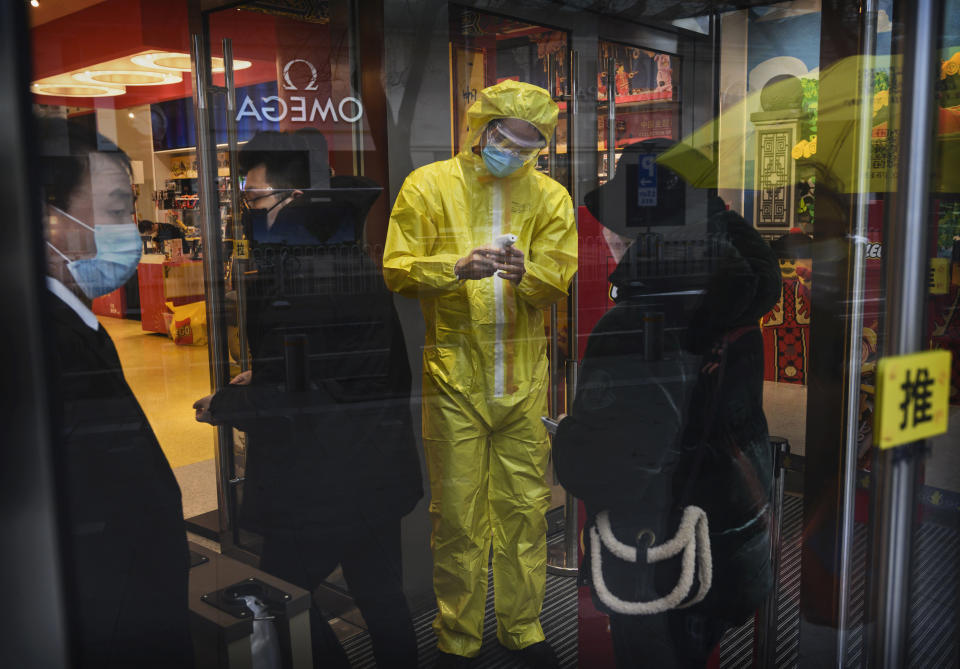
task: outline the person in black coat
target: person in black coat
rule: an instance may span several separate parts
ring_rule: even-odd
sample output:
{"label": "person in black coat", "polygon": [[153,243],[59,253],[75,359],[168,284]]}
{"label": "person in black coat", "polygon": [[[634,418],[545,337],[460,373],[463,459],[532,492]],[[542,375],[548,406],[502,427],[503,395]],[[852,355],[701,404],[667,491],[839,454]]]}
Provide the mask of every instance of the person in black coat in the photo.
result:
{"label": "person in black coat", "polygon": [[178,225],[162,222],[155,222],[144,219],[138,223],[138,229],[142,235],[151,235],[158,244],[175,239],[180,239],[185,248],[186,240],[184,230]]}
{"label": "person in black coat", "polygon": [[129,160],[106,139],[62,119],[40,121],[40,161],[45,197],[49,306],[52,325],[51,367],[54,383],[56,473],[64,518],[62,536],[72,661],[76,667],[191,667],[193,658],[188,623],[188,552],[179,487],[145,415],[126,382],[116,350],[89,307],[91,299],[121,286],[136,268],[141,244],[134,222]]}
{"label": "person in black coat", "polygon": [[[313,592],[341,564],[345,581],[366,622],[379,666],[417,667],[416,637],[403,591],[400,522],[422,496],[422,485],[409,408],[411,376],[399,321],[378,269],[361,249],[362,224],[368,206],[358,205],[377,185],[355,176],[342,188],[311,190],[311,175],[328,183],[324,146],[322,166],[300,133],[259,133],[241,150],[240,163],[248,209],[244,222],[251,245],[251,265],[247,283],[246,331],[252,356],[251,370],[196,405],[198,420],[229,425],[247,432],[247,456],[240,524],[264,535],[261,569]],[[315,605],[311,611],[315,662],[320,666],[347,666],[347,658],[321,611]]]}
{"label": "person in black coat", "polygon": [[[715,198],[706,198],[705,220],[699,226],[638,235],[610,277],[615,305],[599,322],[588,339],[571,415],[560,421],[553,445],[560,482],[586,505],[588,515],[582,576],[591,586],[597,608],[608,613],[618,667],[702,667],[727,628],[744,621],[760,603],[772,585],[768,520],[772,461],[762,403],[763,352],[758,320],[778,298],[780,277],[776,257],[757,232]],[[615,557],[599,539],[598,520],[609,525],[612,535],[642,556],[650,546],[661,546],[677,533],[682,513],[690,506],[704,510],[709,537],[709,559],[698,553],[693,581],[671,602],[682,571],[679,557],[653,564],[633,563]],[[597,219],[624,234],[623,221],[610,221],[609,212],[625,209],[606,200],[623,186],[612,182],[586,198]],[[644,154],[660,155],[668,148],[661,142],[637,146],[622,164]],[[656,200],[672,203],[666,216],[676,225],[685,219],[675,206],[680,197],[661,192]],[[684,185],[670,170],[658,166],[660,190]],[[644,212],[645,226],[656,220],[655,211]]]}

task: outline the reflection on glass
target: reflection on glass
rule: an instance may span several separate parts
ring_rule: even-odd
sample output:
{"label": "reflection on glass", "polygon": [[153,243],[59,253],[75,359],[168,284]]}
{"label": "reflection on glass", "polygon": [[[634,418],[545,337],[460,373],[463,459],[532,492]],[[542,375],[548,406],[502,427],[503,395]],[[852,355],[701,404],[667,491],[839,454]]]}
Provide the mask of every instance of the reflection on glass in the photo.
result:
{"label": "reflection on glass", "polygon": [[[960,10],[947,0],[930,51],[931,90],[910,94],[911,3],[796,0],[692,17],[704,3],[438,3],[430,0],[240,3],[204,13],[206,62],[190,62],[193,2],[113,1],[29,8],[32,76],[25,90],[37,118],[48,254],[55,346],[49,353],[64,411],[54,421],[65,477],[68,583],[82,603],[66,612],[83,648],[116,647],[87,605],[112,598],[123,558],[110,541],[135,541],[155,577],[145,585],[136,565],[124,620],[159,632],[141,644],[152,651],[170,631],[169,653],[178,653],[182,618],[168,607],[186,579],[173,470],[188,528],[220,542],[221,555],[191,540],[193,580],[209,584],[210,598],[189,600],[191,614],[209,620],[227,611],[276,614],[270,601],[211,595],[233,569],[250,570],[305,607],[313,592],[314,651],[327,662],[358,661],[369,640],[337,641],[364,629],[380,664],[431,664],[436,656],[416,653],[400,579],[421,620],[436,618],[431,569],[455,571],[446,546],[431,554],[427,500],[407,516],[419,493],[416,438],[423,433],[435,501],[444,504],[444,461],[431,437],[439,402],[429,384],[441,364],[469,393],[516,378],[518,368],[547,381],[547,407],[554,418],[578,391],[554,444],[566,483],[584,497],[585,578],[595,587],[572,618],[574,589],[548,577],[543,629],[562,663],[601,668],[615,664],[702,662],[721,634],[721,667],[757,650],[771,666],[861,663],[874,624],[865,613],[873,560],[888,554],[886,545],[867,547],[890,458],[875,448],[880,363],[892,350],[890,306],[908,280],[888,268],[907,246],[894,240],[916,233],[926,274],[903,324],[925,347],[951,351],[948,432],[911,451],[918,470],[910,602],[909,664],[947,667],[956,656],[958,443],[960,380]],[[423,297],[421,304],[387,292],[397,257],[382,261],[391,211],[417,210],[417,258],[451,255],[438,264],[453,294],[470,293],[493,261],[506,276],[481,279],[515,297],[538,275],[561,289],[577,253],[575,291],[551,307],[497,311],[497,303]],[[523,168],[537,194],[500,200],[504,224],[522,228],[546,199],[577,233],[534,242],[521,229],[443,228],[466,211],[472,222],[494,206],[479,178],[466,195],[442,185],[419,207],[405,182],[418,183],[425,164],[461,156],[491,181]],[[661,547],[690,505],[704,510],[714,564],[709,579],[701,564],[704,542],[692,542],[689,599],[703,589],[704,601],[688,610],[631,613],[596,588],[645,606],[669,596],[683,571],[674,557],[649,571],[617,564],[600,534]],[[557,130],[525,137],[522,124],[471,138],[470,110],[488,88],[521,82],[535,86],[557,107]],[[724,421],[706,437],[711,475],[726,476],[729,453],[757,480],[756,494],[684,496],[683,448],[714,412]],[[771,528],[780,599],[772,589],[753,621],[745,610],[717,611],[714,600],[738,583],[726,604],[755,608],[770,580],[766,562],[728,561],[741,526]],[[934,141],[922,226],[899,213],[904,178],[929,171],[904,159],[918,129]],[[499,579],[498,632],[533,622],[539,591]],[[554,484],[543,498],[554,551],[579,541],[579,530],[561,540],[564,488]],[[469,564],[472,637],[458,652],[475,651],[486,552]],[[193,69],[210,76],[209,134],[194,109]],[[534,347],[531,360],[495,356],[498,326],[503,339]],[[911,126],[903,111],[918,100],[932,103],[930,128]],[[755,516],[779,466],[783,505],[772,495],[770,519]],[[228,115],[224,38],[232,40],[234,108]],[[532,408],[522,424],[536,436],[536,468],[548,468]],[[787,457],[767,460],[760,420]],[[733,348],[742,353],[722,382],[713,375]],[[139,625],[150,601],[169,626]],[[521,554],[525,539],[495,537],[489,541]],[[422,624],[419,645],[435,653],[435,633]],[[758,531],[743,554],[758,557],[766,533]],[[429,377],[425,397],[410,397],[422,370]],[[210,350],[223,374],[211,387]],[[479,664],[496,655],[501,649],[484,643]],[[729,430],[734,413],[755,430]],[[199,651],[217,655],[216,641],[200,639]],[[540,512],[530,542],[541,553]],[[423,317],[442,342],[423,340]],[[483,249],[514,233],[513,247]],[[493,570],[503,574],[504,552],[494,554]],[[504,480],[527,480],[520,464]],[[661,487],[653,471],[674,472]],[[154,464],[133,472],[145,452]],[[723,411],[710,410],[719,386]],[[754,579],[736,580],[749,562]],[[603,499],[625,489],[633,499]]]}
{"label": "reflection on glass", "polygon": [[600,42],[597,91],[598,144],[599,158],[598,175],[603,183],[611,175],[610,156],[618,159],[623,147],[647,139],[658,138],[677,139],[680,134],[680,60],[677,56],[609,42]]}
{"label": "reflection on glass", "polygon": [[[378,268],[362,249],[365,216],[381,189],[368,178],[329,175],[325,136],[311,129],[284,133],[269,131],[257,133],[239,152],[239,165],[249,206],[241,219],[252,259],[246,271],[244,320],[252,365],[221,390],[196,402],[197,420],[245,431],[244,489],[239,525],[263,535],[260,569],[312,593],[341,565],[344,580],[369,628],[379,662],[416,667],[416,642],[402,584],[400,521],[423,495],[409,412],[410,375],[402,331]],[[347,661],[317,601],[310,613],[314,657],[339,665]]]}
{"label": "reflection on glass", "polygon": [[763,406],[763,340],[757,322],[779,295],[780,271],[773,251],[752,226],[710,194],[703,209],[698,198],[685,198],[687,184],[674,170],[656,163],[675,143],[653,138],[624,148],[614,179],[585,196],[592,217],[629,243],[610,277],[613,307],[597,321],[586,345],[572,413],[559,424],[554,443],[560,481],[586,505],[584,578],[589,582],[595,608],[610,616],[610,629],[617,666],[704,666],[727,630],[744,623],[764,603],[772,587],[769,526],[773,463]]}

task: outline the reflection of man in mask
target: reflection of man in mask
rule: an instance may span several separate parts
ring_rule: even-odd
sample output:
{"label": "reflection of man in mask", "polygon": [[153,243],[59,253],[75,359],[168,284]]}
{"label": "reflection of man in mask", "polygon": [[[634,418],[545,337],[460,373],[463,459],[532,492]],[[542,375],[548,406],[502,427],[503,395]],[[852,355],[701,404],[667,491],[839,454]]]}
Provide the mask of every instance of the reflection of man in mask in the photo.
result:
{"label": "reflection of man in mask", "polygon": [[[576,266],[577,236],[570,197],[562,186],[535,170],[536,158],[555,129],[558,109],[547,91],[529,84],[507,81],[483,90],[467,112],[471,136],[457,157],[425,166],[408,176],[393,208],[384,257],[384,277],[390,289],[419,300],[427,328],[423,364],[423,436],[432,492],[434,587],[440,609],[434,624],[443,661],[454,667],[477,655],[481,646],[489,555],[492,541],[498,640],[531,666],[556,666],[556,658],[545,641],[539,620],[544,595],[546,555],[544,515],[551,496],[543,478],[550,448],[540,416],[545,414],[548,380],[543,309],[565,296]],[[512,235],[513,245],[497,246],[503,235]]]}
{"label": "reflection of man in mask", "polygon": [[[262,161],[246,170],[243,191],[243,195],[246,207],[252,210],[260,210],[264,212],[263,224],[266,230],[272,229],[283,207],[302,195],[302,190],[308,183],[295,183],[306,171],[306,156],[301,152],[279,150],[274,152],[275,159],[271,160],[264,156]],[[247,156],[252,156],[259,144],[272,136],[264,133],[253,147],[247,149]],[[287,138],[278,133],[273,136],[279,140]],[[268,177],[268,161],[271,169]]]}
{"label": "reflection of man in mask", "polygon": [[51,362],[61,403],[57,457],[66,513],[66,565],[72,600],[66,607],[76,628],[74,658],[78,666],[191,666],[192,656],[187,617],[187,585],[189,564],[179,488],[157,440],[125,379],[115,347],[90,310],[91,300],[119,288],[135,273],[142,243],[134,220],[129,158],[107,140],[64,120],[47,119],[40,121],[40,164],[44,190],[49,300],[56,346]]}
{"label": "reflection of man in mask", "polygon": [[[423,492],[409,409],[410,373],[405,346],[392,300],[375,265],[362,252],[356,240],[365,214],[337,196],[357,195],[347,187],[309,194],[312,183],[329,179],[325,146],[319,134],[260,132],[239,152],[239,167],[245,178],[243,195],[249,208],[243,217],[253,252],[247,286],[246,326],[252,369],[239,375],[225,388],[196,402],[197,420],[236,427],[248,435],[240,525],[264,535],[260,569],[312,592],[339,567],[368,628],[378,667],[417,667],[416,637],[403,588],[401,553],[401,518],[412,510]],[[348,658],[316,602],[310,613],[315,666],[347,667]],[[369,180],[343,176],[334,182],[370,187]]]}
{"label": "reflection of man in mask", "polygon": [[356,240],[355,217],[352,211],[331,203],[320,216],[303,195],[308,188],[353,187],[376,187],[375,183],[361,177],[338,177],[333,184],[327,160],[327,146],[322,134],[311,129],[290,133],[267,131],[258,133],[243,148],[239,156],[241,173],[244,177],[242,193],[243,219],[245,233],[251,241],[260,244],[305,245],[346,243]]}

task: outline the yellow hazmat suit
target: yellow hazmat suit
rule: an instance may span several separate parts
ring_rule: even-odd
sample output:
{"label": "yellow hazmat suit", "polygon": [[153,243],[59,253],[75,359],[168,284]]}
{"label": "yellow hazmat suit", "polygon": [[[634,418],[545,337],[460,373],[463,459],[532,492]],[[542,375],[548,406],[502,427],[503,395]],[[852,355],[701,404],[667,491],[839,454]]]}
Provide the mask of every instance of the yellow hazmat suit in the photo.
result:
{"label": "yellow hazmat suit", "polygon": [[[389,289],[420,300],[427,331],[423,359],[423,438],[432,494],[430,509],[433,525],[434,587],[439,609],[434,625],[442,652],[473,657],[480,651],[487,586],[487,565],[492,540],[498,640],[515,651],[545,639],[539,621],[544,594],[546,561],[545,516],[551,494],[544,480],[550,443],[539,417],[546,414],[548,379],[543,309],[565,296],[577,264],[577,235],[571,199],[561,184],[535,171],[535,156],[508,177],[494,178],[471,148],[491,119],[516,117],[530,122],[549,140],[555,129],[559,109],[545,90],[530,84],[506,81],[481,91],[467,113],[471,136],[457,157],[423,166],[408,175],[392,211],[384,256],[384,276]],[[459,280],[453,270],[458,260],[507,232],[518,236],[515,245],[524,255],[525,273],[518,285],[495,275],[481,280]]]}

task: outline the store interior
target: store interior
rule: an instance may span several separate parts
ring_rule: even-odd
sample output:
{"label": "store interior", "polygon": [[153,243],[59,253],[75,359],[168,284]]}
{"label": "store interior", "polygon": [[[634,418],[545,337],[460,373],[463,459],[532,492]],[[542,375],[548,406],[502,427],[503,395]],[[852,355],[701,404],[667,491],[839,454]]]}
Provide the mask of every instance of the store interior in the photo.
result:
{"label": "store interior", "polygon": [[[217,509],[213,427],[195,422],[191,403],[210,391],[209,360],[200,327],[195,342],[176,327],[185,317],[205,296],[199,235],[198,180],[186,5],[114,0],[110,2],[75,2],[65,16],[49,10],[33,14],[36,113],[62,115],[91,126],[125,150],[132,160],[138,219],[169,223],[184,231],[185,244],[169,249],[145,239],[145,252],[138,275],[126,289],[97,300],[93,308],[117,345],[130,385],[139,398],[183,489],[185,515],[190,517]],[[479,88],[511,77],[544,86],[554,94],[562,111],[557,134],[542,154],[537,168],[570,187],[567,32],[470,10],[450,11],[451,150],[459,150],[466,133],[464,115]],[[680,139],[683,86],[681,57],[632,45],[601,41],[596,89],[597,183],[604,184],[623,147],[653,137]],[[287,105],[281,118],[278,79],[312,76],[306,68],[280,71],[280,61],[296,50],[283,39],[301,36],[301,26],[291,19],[260,12],[218,12],[211,21],[211,45],[228,35],[233,38],[238,142],[241,146],[256,130],[290,128]],[[788,438],[793,453],[803,456],[806,438],[806,366],[810,348],[808,260],[800,258],[783,265],[792,318],[784,321],[783,301],[764,323],[769,349],[765,402],[771,433]],[[764,15],[754,15],[748,44],[723,41],[721,74],[731,77],[720,105],[720,119],[755,115],[760,108],[761,81],[784,71],[800,78],[807,121],[796,126],[793,169],[801,171],[816,151],[815,88],[819,71],[811,48],[800,49],[789,64],[784,60],[799,38],[795,36],[778,45],[774,31],[765,29]],[[744,168],[719,191],[772,241],[793,230],[813,231],[813,189],[799,179],[791,220],[769,223],[753,207],[754,135],[750,132],[738,148]],[[607,233],[597,268],[581,267],[580,324],[581,343],[608,304],[605,276],[616,242]],[[310,30],[326,32],[328,72],[319,96],[344,97],[336,16]],[[350,174],[355,167],[351,134],[325,116],[315,124],[327,135],[332,169]],[[224,128],[217,127],[221,228],[226,241],[231,237],[230,175]],[[951,449],[933,448],[936,462],[928,468],[927,484],[960,492]],[[568,309],[560,304],[556,319],[561,356],[566,354]],[[778,345],[778,328],[791,327],[790,360],[770,362],[786,350]],[[740,59],[748,73],[736,81],[724,66]],[[223,59],[212,57],[214,85],[223,84]],[[796,27],[817,20],[814,12],[796,14]],[[581,218],[581,238],[602,235]],[[114,40],[98,40],[104,24],[113,25]],[[216,118],[224,113],[223,98],[214,101]],[[380,201],[377,225],[382,227],[386,204]],[[556,386],[558,407],[563,405],[563,387]],[[732,16],[727,34],[734,36],[737,27]],[[615,113],[610,114],[610,92],[616,97]],[[884,122],[879,113],[877,136],[882,137]],[[865,342],[875,341],[877,333],[865,331]],[[732,142],[720,134],[721,149]],[[947,443],[958,435],[940,437]]]}
{"label": "store interior", "polygon": [[[201,209],[187,7],[186,2],[158,3],[147,0],[71,0],[32,13],[35,114],[70,117],[115,142],[131,159],[137,219],[166,223],[182,231],[183,243],[157,242],[146,235],[140,267],[126,287],[94,301],[94,313],[115,344],[129,385],[138,399],[178,480],[186,519],[218,515],[216,428],[196,421],[192,403],[211,392],[211,366],[206,333]],[[720,163],[715,192],[773,243],[816,243],[817,89],[822,76],[819,61],[819,3],[796,2],[792,9],[746,10],[725,14],[718,48],[720,89],[715,120],[691,129],[685,113],[695,67],[682,54],[609,39],[598,40],[597,79],[588,86],[596,140],[580,160],[597,186],[609,181],[624,148],[650,138],[715,142]],[[382,240],[389,213],[389,196],[400,184],[387,183],[387,159],[382,140],[392,130],[386,111],[370,104],[360,118],[350,101],[354,83],[346,18],[335,8],[324,20],[307,23],[273,12],[228,9],[209,16],[213,86],[225,86],[222,38],[232,38],[238,147],[260,130],[290,130],[305,123],[325,133],[332,173],[372,175],[385,188],[366,221],[372,247]],[[480,89],[507,79],[527,81],[549,89],[561,109],[557,132],[537,160],[537,168],[573,191],[570,32],[450,4],[443,82],[450,104],[442,110],[450,134],[429,139],[447,155],[460,151],[467,135],[465,113]],[[807,451],[809,363],[819,343],[811,338],[811,253],[782,257],[783,293],[777,307],[761,320],[766,348],[764,406],[770,433],[788,440],[799,471]],[[607,278],[630,239],[611,233],[580,206],[580,260],[576,320],[565,303],[545,315],[558,369],[549,399],[555,414],[565,406],[564,362],[581,355],[591,329],[612,305]],[[947,279],[932,282],[928,329],[941,347],[954,349],[956,379],[960,320],[960,207],[951,193],[939,203],[942,229],[932,253]],[[950,431],[932,440],[924,482],[929,508],[960,504],[960,388],[955,388],[950,409]],[[862,441],[857,520],[863,524],[868,492],[873,399],[881,315],[875,302],[868,304],[864,321],[859,433]],[[233,238],[232,181],[223,95],[213,97],[221,237],[228,258]],[[882,292],[883,199],[871,201],[866,286],[871,297]],[[891,81],[877,76],[872,133],[878,155],[885,151]],[[766,161],[782,160],[791,187],[769,202]],[[787,106],[768,105],[767,82],[786,76],[797,82]],[[789,139],[779,157],[765,154],[764,133],[786,133]],[[337,632],[347,638],[363,627],[355,611],[343,610]],[[561,530],[565,491],[554,484],[551,530]],[[238,332],[229,328],[231,374],[241,371]],[[939,114],[942,134],[960,126],[960,106]],[[418,374],[421,333],[407,333],[415,378]],[[219,550],[215,536],[191,533],[191,540]],[[881,24],[880,49],[889,51],[889,35]],[[236,455],[243,456],[244,436],[234,433]],[[690,19],[683,28],[693,32],[705,30]],[[569,351],[575,325],[579,351]],[[229,290],[230,262],[223,269]]]}
{"label": "store interior", "polygon": [[[187,3],[162,4],[138,0],[76,1],[44,4],[31,14],[34,52],[33,96],[35,114],[65,117],[96,131],[119,146],[131,159],[137,221],[151,221],[175,226],[184,240],[156,241],[147,233],[137,274],[121,289],[94,301],[93,310],[117,346],[126,378],[145,412],[180,485],[185,517],[192,518],[218,510],[215,466],[216,428],[195,421],[193,402],[211,392],[204,304],[207,291],[203,275],[204,250],[200,241],[199,181]],[[251,11],[218,12],[211,21],[212,86],[225,86],[221,39],[228,35],[233,41],[233,78],[238,109],[236,118],[237,146],[241,146],[258,131],[291,129],[297,114],[295,103],[277,96],[284,86],[313,92],[302,113],[326,136],[332,173],[350,174],[354,171],[353,149],[364,150],[366,120],[355,125],[344,121],[359,113],[348,101],[337,67],[344,53],[342,17],[334,16],[306,27],[289,16]],[[230,192],[232,185],[227,148],[226,97],[222,94],[212,97],[221,236],[225,241],[227,289],[231,288],[230,242],[234,236]],[[231,330],[231,373],[241,371],[238,339],[235,326]],[[319,67],[292,52],[308,44],[324,58]]]}

